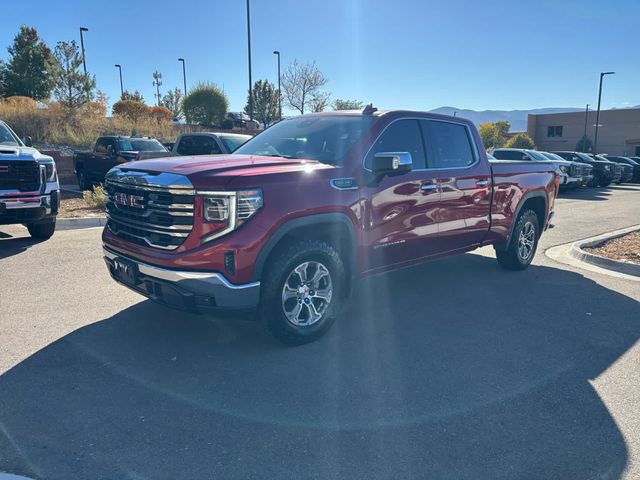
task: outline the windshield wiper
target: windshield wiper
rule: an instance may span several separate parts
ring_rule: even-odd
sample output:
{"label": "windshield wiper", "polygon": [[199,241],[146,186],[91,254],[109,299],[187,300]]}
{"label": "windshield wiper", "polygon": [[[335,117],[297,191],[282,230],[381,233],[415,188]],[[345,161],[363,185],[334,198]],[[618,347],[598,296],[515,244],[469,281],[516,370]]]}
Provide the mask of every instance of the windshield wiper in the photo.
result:
{"label": "windshield wiper", "polygon": [[295,159],[298,157],[291,156],[293,155],[281,154],[261,154],[261,156],[272,157],[279,157],[289,159]]}

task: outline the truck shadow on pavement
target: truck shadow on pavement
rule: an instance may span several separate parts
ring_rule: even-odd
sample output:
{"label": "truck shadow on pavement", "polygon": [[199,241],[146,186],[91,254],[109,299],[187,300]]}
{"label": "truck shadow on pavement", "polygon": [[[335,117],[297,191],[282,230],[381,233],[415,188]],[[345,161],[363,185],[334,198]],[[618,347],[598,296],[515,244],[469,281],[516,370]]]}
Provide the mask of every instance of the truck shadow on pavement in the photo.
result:
{"label": "truck shadow on pavement", "polygon": [[297,348],[285,348],[260,335],[254,322],[191,316],[167,310],[146,300],[108,319],[85,326],[48,346],[0,376],[0,470],[48,479],[303,478],[436,478],[441,479],[620,478],[628,459],[627,447],[613,417],[592,383],[640,338],[639,303],[572,272],[539,265],[518,273],[500,271],[493,258],[465,255],[360,282],[341,319],[323,340]]}
{"label": "truck shadow on pavement", "polygon": [[34,245],[41,242],[43,240],[36,240],[30,237],[19,237],[15,238],[8,234],[0,232],[0,260],[6,258],[23,253],[29,248]]}

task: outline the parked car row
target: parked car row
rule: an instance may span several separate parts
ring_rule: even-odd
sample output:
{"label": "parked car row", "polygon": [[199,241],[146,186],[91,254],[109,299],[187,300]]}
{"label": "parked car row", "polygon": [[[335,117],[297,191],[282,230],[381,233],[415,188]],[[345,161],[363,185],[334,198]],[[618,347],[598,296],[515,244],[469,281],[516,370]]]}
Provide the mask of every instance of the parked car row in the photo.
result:
{"label": "parked car row", "polygon": [[526,161],[550,161],[556,164],[561,176],[561,188],[568,189],[583,186],[594,187],[598,186],[605,187],[613,183],[619,184],[629,182],[640,182],[640,163],[633,158],[618,156],[596,155],[579,152],[565,151],[546,152],[526,149],[498,148],[491,152],[494,157],[499,160]]}
{"label": "parked car row", "polygon": [[[84,190],[90,189],[95,182],[103,183],[106,173],[112,168],[128,162],[161,157],[227,154],[232,152],[249,139],[250,135],[231,133],[220,133],[198,132],[181,134],[176,141],[169,144],[162,144],[156,139],[145,137],[133,137],[116,135],[99,137],[96,142],[92,151],[77,152],[74,157],[74,165],[79,187]],[[171,145],[171,150],[166,146]]]}

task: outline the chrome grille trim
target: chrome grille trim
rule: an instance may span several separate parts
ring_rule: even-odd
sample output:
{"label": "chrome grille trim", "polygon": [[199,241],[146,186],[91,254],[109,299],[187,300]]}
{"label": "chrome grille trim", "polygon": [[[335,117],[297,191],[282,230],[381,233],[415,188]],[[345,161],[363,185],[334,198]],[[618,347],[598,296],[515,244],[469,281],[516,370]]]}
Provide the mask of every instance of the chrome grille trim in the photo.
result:
{"label": "chrome grille trim", "polygon": [[162,173],[137,171],[115,168],[106,175],[105,186],[108,200],[106,206],[108,222],[107,227],[113,234],[135,242],[166,250],[172,250],[179,247],[190,234],[193,229],[195,190],[186,176],[169,173]]}

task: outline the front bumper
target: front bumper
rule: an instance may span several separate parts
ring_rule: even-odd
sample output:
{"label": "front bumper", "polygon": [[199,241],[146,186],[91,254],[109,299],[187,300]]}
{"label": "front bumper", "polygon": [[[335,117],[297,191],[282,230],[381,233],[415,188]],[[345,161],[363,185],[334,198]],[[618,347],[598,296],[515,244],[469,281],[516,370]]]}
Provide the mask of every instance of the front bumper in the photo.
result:
{"label": "front bumper", "polygon": [[0,195],[0,224],[28,223],[41,221],[55,216],[59,210],[60,200],[59,191],[54,191],[49,194],[39,195],[20,195],[4,197]]}
{"label": "front bumper", "polygon": [[566,176],[566,175],[562,178],[560,186],[563,187],[574,187],[579,186],[582,182],[583,181],[582,177],[578,176],[579,177],[574,177]]}
{"label": "front bumper", "polygon": [[[112,278],[127,287],[151,299],[170,307],[196,313],[208,313],[222,310],[227,311],[243,311],[255,309],[259,303],[260,295],[260,282],[255,282],[243,284],[232,284],[219,272],[186,271],[173,270],[144,263],[126,255],[120,253],[103,245],[104,258]],[[135,275],[121,275],[122,264],[134,267]]]}

